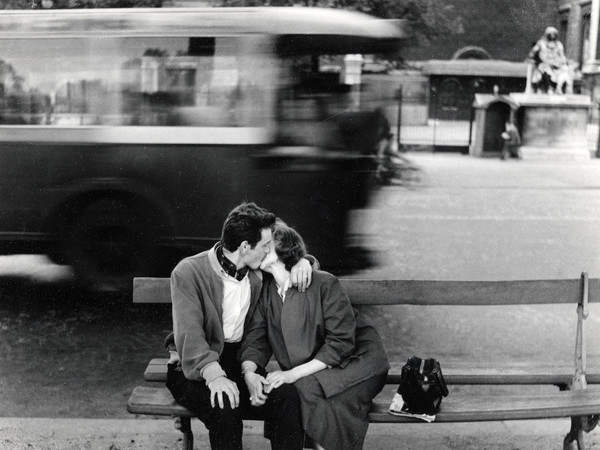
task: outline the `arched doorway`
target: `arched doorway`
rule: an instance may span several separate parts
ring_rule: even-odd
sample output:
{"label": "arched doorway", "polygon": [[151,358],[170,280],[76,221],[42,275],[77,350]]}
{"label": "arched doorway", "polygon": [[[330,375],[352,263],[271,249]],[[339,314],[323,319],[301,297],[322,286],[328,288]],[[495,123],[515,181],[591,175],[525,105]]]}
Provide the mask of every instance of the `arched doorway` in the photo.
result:
{"label": "arched doorway", "polygon": [[510,120],[511,106],[507,103],[498,101],[492,103],[488,106],[486,115],[485,126],[483,149],[484,154],[490,154],[499,153],[502,151],[503,143],[502,134],[505,130],[505,124]]}

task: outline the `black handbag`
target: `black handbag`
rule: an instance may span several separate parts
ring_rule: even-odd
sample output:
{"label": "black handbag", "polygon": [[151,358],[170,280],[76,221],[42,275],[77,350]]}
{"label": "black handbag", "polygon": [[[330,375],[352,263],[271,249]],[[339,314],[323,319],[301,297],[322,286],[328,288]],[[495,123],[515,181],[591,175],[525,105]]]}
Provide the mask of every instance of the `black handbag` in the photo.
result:
{"label": "black handbag", "polygon": [[424,359],[414,356],[412,356],[403,367],[401,373],[401,380],[397,393],[401,395],[404,404],[402,409],[409,414],[435,416],[439,410],[443,397],[447,397],[449,392],[443,376],[441,367],[438,361],[432,358]]}

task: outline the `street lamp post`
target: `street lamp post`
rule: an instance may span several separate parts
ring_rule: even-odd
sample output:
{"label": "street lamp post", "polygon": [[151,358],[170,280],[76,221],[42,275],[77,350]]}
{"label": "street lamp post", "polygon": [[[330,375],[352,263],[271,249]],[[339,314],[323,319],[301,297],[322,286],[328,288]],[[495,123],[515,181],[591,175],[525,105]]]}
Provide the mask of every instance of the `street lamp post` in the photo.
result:
{"label": "street lamp post", "polygon": [[[592,0],[590,20],[589,49],[589,53],[586,61],[583,61],[582,73],[590,75],[591,81],[592,100],[596,100],[596,110],[595,112],[596,118],[595,122],[598,122],[598,99],[595,91],[596,91],[597,78],[600,73],[600,62],[597,55],[598,47],[598,38],[600,15],[600,0]],[[596,156],[600,158],[600,134],[596,144]]]}
{"label": "street lamp post", "polygon": [[597,49],[600,14],[600,0],[592,0],[590,22],[589,49],[589,53],[587,61],[583,61],[591,72],[597,73],[600,63],[597,56]]}

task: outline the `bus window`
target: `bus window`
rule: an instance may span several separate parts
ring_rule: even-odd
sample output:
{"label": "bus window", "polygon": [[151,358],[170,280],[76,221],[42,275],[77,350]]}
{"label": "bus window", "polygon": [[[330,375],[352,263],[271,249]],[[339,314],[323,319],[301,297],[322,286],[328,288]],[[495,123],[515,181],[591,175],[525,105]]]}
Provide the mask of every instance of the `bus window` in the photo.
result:
{"label": "bus window", "polygon": [[282,59],[282,65],[286,70],[288,77],[282,77],[279,105],[278,139],[281,144],[288,145],[308,146],[339,150],[348,150],[364,154],[371,154],[376,151],[376,146],[380,138],[377,132],[378,115],[375,109],[397,108],[394,93],[395,86],[387,91],[383,89],[372,89],[368,79],[353,85],[345,84],[341,75],[342,56],[336,55],[293,56]]}
{"label": "bus window", "polygon": [[3,39],[0,49],[0,68],[3,74],[0,101],[0,124],[84,126],[91,125],[189,126],[234,127],[263,126],[271,120],[273,94],[270,90],[272,71],[265,62],[265,53],[251,50],[257,48],[256,38],[228,37],[207,38],[158,37],[100,37],[51,39]]}

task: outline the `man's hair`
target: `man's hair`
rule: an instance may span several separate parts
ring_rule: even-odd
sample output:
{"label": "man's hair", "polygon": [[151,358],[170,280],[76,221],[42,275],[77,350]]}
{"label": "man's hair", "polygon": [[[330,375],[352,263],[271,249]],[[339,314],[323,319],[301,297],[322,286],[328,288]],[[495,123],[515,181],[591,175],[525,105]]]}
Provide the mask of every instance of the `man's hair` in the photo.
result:
{"label": "man's hair", "polygon": [[279,260],[284,263],[286,270],[290,270],[306,254],[306,246],[301,236],[295,229],[278,223],[273,234],[274,247]]}
{"label": "man's hair", "polygon": [[254,203],[242,203],[236,207],[230,212],[223,225],[221,238],[221,242],[226,250],[232,252],[236,251],[242,242],[247,241],[253,249],[261,238],[261,231],[266,228],[271,228],[275,225],[276,216],[267,210],[258,206]]}

